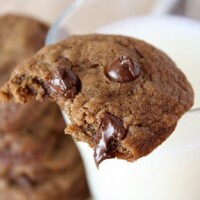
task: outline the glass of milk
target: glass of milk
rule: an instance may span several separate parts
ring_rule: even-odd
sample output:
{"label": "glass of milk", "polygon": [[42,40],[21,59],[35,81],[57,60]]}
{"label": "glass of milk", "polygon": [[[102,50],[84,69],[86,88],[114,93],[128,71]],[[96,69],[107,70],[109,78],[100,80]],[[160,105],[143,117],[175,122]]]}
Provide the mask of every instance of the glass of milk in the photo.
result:
{"label": "glass of milk", "polygon": [[[52,38],[56,38],[60,40],[66,38],[67,35],[76,34],[83,34],[92,33],[97,30],[101,27],[111,23],[115,21],[121,20],[131,16],[140,16],[149,14],[159,16],[173,11],[173,8],[182,0],[120,0],[74,0],[74,3],[69,4],[73,0],[68,0],[67,8],[60,16],[57,20],[53,25],[51,29],[47,38],[47,42],[49,45],[52,41]],[[47,16],[51,14],[47,12]],[[51,6],[52,7],[56,5]]]}
{"label": "glass of milk", "polygon": [[[86,144],[82,142],[77,143],[85,165],[88,179],[92,194],[93,200],[189,200],[200,200],[200,191],[199,187],[200,183],[200,116],[198,109],[200,106],[200,81],[199,77],[200,71],[200,23],[185,18],[168,16],[158,17],[129,17],[110,24],[106,23],[104,27],[96,26],[87,31],[81,32],[81,28],[76,30],[71,29],[69,15],[65,13],[56,23],[52,28],[47,39],[47,44],[51,44],[61,40],[71,34],[77,34],[97,32],[103,33],[120,34],[126,35],[142,39],[150,43],[164,51],[174,60],[177,65],[186,75],[194,88],[195,94],[195,103],[193,108],[198,110],[194,112],[189,112],[184,115],[179,122],[175,131],[166,141],[149,155],[140,159],[133,163],[121,160],[113,159],[103,161],[100,165],[99,170],[97,169],[93,159],[93,150]],[[66,121],[70,120],[64,114]],[[72,12],[75,7],[71,7]]]}

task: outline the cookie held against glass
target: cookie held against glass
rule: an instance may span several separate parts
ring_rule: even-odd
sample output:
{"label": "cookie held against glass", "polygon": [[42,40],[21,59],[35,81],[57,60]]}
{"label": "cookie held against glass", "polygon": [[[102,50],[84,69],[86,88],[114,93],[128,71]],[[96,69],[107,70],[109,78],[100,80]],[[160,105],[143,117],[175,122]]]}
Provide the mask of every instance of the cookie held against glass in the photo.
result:
{"label": "cookie held against glass", "polygon": [[75,139],[87,142],[94,150],[94,156],[97,167],[104,159],[116,157],[130,161],[135,160],[150,153],[168,137],[174,130],[178,121],[185,112],[191,108],[193,104],[194,94],[191,86],[184,74],[180,71],[169,57],[161,51],[143,41],[125,36],[103,35],[93,34],[95,35],[73,36],[59,43],[45,47],[41,50],[31,59],[18,66],[7,83],[1,88],[0,97],[1,101],[13,101],[21,103],[26,102],[34,96],[39,100],[43,101],[49,99],[56,102],[66,114],[68,119],[68,123],[65,132],[72,135]]}

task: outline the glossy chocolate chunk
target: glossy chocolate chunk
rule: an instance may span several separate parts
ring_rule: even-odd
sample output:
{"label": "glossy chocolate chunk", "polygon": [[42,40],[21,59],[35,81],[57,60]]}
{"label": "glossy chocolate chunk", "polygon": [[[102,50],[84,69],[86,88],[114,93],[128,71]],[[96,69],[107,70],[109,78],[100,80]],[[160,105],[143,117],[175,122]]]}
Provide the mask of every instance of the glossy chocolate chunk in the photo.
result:
{"label": "glossy chocolate chunk", "polygon": [[66,99],[74,98],[77,93],[78,93],[79,85],[79,81],[77,77],[72,71],[69,67],[70,67],[71,64],[67,58],[63,57],[60,57],[57,63],[57,68],[55,72],[48,78],[47,85],[50,96],[54,97],[63,97]]}
{"label": "glossy chocolate chunk", "polygon": [[121,120],[114,116],[110,114],[106,114],[102,117],[101,121],[101,125],[96,135],[95,141],[96,139],[96,145],[94,149],[94,156],[95,162],[97,166],[98,167],[101,162],[106,159],[115,157],[112,151],[113,149],[111,144],[112,140],[114,142],[118,142],[124,138],[126,133],[125,129]]}
{"label": "glossy chocolate chunk", "polygon": [[113,62],[106,66],[105,71],[106,76],[113,81],[123,83],[131,81],[134,81],[140,74],[140,66],[138,62],[139,61],[131,60],[133,59],[129,56],[123,55],[114,60]]}

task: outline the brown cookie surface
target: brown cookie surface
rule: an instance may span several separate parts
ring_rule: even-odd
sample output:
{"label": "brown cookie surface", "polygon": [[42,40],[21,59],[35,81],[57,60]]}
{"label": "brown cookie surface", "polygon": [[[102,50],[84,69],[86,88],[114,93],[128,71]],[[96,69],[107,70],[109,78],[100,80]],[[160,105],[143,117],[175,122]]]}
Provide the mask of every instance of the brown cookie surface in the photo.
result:
{"label": "brown cookie surface", "polygon": [[110,158],[115,157],[133,161],[143,156],[148,154],[159,145],[172,133],[176,126],[177,122],[181,117],[193,104],[193,100],[194,96],[192,88],[185,76],[176,66],[170,58],[161,51],[143,41],[132,38],[121,36],[97,35],[88,35],[86,36],[75,36],[71,37],[66,40],[51,46],[45,47],[40,51],[31,59],[21,65],[15,70],[10,79],[1,89],[0,97],[2,101],[12,100],[19,102],[25,102],[35,96],[39,100],[43,100],[47,98],[57,102],[69,118],[69,123],[66,129],[66,133],[73,135],[75,139],[87,142],[95,151],[95,158],[97,165],[106,158]]}

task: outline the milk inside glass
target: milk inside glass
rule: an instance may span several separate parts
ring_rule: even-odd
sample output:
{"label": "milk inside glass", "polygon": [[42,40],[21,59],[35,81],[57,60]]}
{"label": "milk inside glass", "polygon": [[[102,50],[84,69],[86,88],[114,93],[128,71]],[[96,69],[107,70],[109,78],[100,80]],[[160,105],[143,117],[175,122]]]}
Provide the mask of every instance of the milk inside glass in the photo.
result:
{"label": "milk inside glass", "polygon": [[[178,124],[176,129],[172,135],[160,146],[149,155],[140,159],[132,164],[122,160],[112,159],[103,161],[100,166],[98,171],[93,159],[93,150],[86,144],[82,142],[78,142],[77,144],[83,157],[93,197],[94,200],[162,200],[186,200],[190,199],[195,200],[200,200],[200,189],[199,191],[200,180],[200,114],[194,114],[188,113],[182,117]],[[199,79],[200,69],[200,28],[193,22],[177,18],[167,18],[158,19],[154,18],[130,19],[102,28],[99,32],[104,33],[114,33],[128,35],[143,39],[161,49],[165,51],[175,62],[187,76],[193,87],[195,92],[195,103],[194,107],[200,106],[200,91],[199,87],[200,83]]]}

